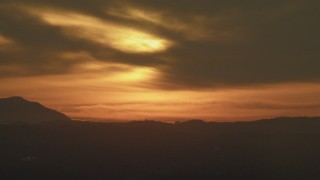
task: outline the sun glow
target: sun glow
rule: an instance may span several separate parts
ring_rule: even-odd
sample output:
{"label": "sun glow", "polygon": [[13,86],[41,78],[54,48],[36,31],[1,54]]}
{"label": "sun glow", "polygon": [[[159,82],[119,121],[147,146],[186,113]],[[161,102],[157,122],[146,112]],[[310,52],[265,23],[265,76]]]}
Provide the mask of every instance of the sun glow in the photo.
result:
{"label": "sun glow", "polygon": [[123,72],[112,75],[110,79],[117,82],[140,82],[149,80],[157,76],[157,74],[158,74],[156,70],[152,68],[142,67],[138,67],[140,68],[134,68],[126,72]]}
{"label": "sun glow", "polygon": [[174,44],[171,41],[161,37],[152,34],[139,29],[126,26],[107,21],[94,17],[77,13],[71,13],[60,11],[41,11],[38,9],[32,9],[28,11],[38,16],[47,23],[56,26],[62,27],[65,34],[70,37],[78,38],[88,40],[93,42],[98,43],[104,46],[113,48],[123,52],[132,53],[152,53],[161,52],[166,50]]}

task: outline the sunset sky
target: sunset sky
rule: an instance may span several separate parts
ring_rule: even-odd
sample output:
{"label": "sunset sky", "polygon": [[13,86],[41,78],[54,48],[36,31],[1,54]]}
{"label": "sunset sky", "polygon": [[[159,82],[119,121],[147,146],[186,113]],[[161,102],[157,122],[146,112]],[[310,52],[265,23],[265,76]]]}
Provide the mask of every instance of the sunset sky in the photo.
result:
{"label": "sunset sky", "polygon": [[27,0],[0,0],[0,97],[20,96],[33,101],[37,101],[51,108],[58,110],[75,119],[92,120],[118,121],[152,119],[164,121],[170,121],[194,119],[202,119],[210,121],[228,121],[251,120],[281,116],[320,116],[320,0],[314,0],[176,0]]}

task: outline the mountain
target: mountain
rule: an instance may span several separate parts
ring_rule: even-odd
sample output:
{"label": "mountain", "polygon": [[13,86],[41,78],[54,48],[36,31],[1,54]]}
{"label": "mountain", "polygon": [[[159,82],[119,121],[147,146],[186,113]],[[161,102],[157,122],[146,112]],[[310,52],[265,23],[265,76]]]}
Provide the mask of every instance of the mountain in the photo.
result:
{"label": "mountain", "polygon": [[0,123],[3,124],[31,124],[43,122],[56,121],[67,121],[71,120],[70,118],[63,114],[57,111],[48,108],[36,102],[32,102],[25,99],[21,97],[10,97],[8,98],[0,98]]}

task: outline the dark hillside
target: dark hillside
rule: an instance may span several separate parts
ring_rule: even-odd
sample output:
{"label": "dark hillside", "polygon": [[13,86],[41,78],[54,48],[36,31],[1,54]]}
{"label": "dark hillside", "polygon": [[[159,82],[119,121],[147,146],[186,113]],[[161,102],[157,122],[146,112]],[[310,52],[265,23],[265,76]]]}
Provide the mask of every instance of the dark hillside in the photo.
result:
{"label": "dark hillside", "polygon": [[54,110],[48,108],[36,102],[32,102],[24,99],[21,97],[10,97],[8,98],[1,98],[0,101],[0,124],[32,124],[41,122],[56,121],[68,121],[71,119],[70,118],[63,114]]}
{"label": "dark hillside", "polygon": [[225,180],[244,179],[273,179],[289,180],[296,179],[320,179],[320,118],[279,118],[278,119],[238,123],[221,123],[191,122],[172,124],[153,122],[107,123],[71,122],[51,122],[32,125],[0,125],[0,173],[1,179],[135,179],[140,180],[149,179],[221,179]]}

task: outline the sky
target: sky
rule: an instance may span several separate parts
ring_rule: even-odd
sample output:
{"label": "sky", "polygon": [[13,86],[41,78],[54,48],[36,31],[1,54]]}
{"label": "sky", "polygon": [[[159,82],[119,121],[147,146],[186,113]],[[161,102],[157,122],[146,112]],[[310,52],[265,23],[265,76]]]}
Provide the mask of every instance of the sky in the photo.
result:
{"label": "sky", "polygon": [[19,96],[35,101],[62,112],[74,119],[98,121],[121,121],[151,119],[165,121],[171,121],[195,119],[203,119],[209,121],[238,121],[285,116],[320,116],[320,34],[319,12],[320,1],[316,0],[197,0],[131,0],[0,0],[0,97]]}

